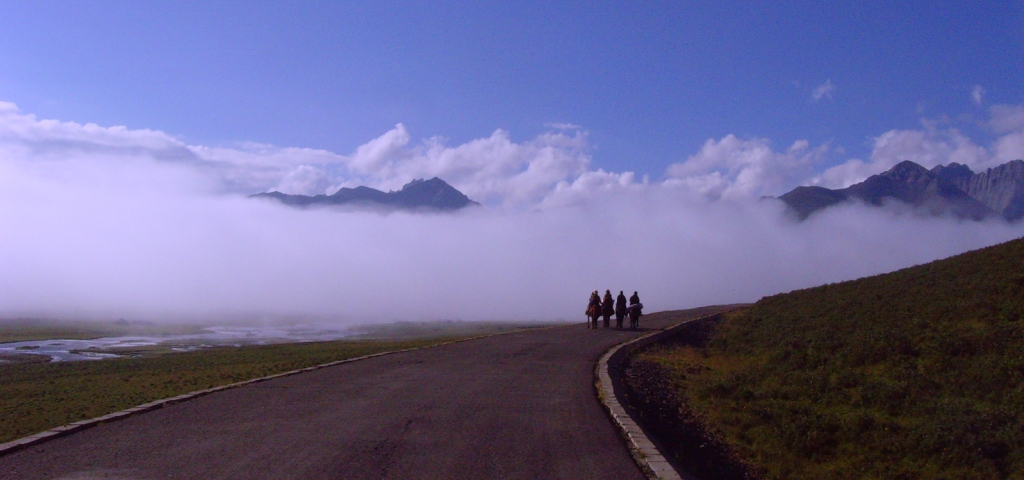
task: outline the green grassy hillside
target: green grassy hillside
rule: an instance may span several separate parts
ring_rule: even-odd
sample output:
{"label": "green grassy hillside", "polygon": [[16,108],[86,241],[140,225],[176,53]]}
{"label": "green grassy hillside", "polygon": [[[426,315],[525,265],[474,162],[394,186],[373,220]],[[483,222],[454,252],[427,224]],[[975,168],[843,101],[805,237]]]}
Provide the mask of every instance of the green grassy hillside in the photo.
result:
{"label": "green grassy hillside", "polygon": [[1024,240],[1018,240],[889,274],[766,297],[747,310],[728,315],[705,348],[666,346],[646,351],[637,360],[654,361],[668,370],[676,393],[745,459],[773,478],[1024,478]]}

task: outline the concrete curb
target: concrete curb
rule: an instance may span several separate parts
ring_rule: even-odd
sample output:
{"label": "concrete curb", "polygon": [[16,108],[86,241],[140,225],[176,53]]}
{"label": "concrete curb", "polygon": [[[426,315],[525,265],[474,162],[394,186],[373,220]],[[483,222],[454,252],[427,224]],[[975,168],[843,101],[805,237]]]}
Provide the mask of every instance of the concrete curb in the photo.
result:
{"label": "concrete curb", "polygon": [[0,457],[25,448],[109,422],[119,420],[181,402],[224,390],[235,388],[342,364],[354,362],[387,355],[437,347],[501,335],[561,327],[566,325],[555,325],[482,335],[429,345],[399,350],[387,351],[316,365],[299,369],[187,393],[173,397],[157,400],[95,418],[83,420],[60,426],[32,435],[0,444]]}
{"label": "concrete curb", "polygon": [[721,312],[680,323],[639,337],[612,347],[601,357],[595,369],[595,385],[599,399],[605,407],[613,422],[625,439],[631,454],[638,465],[651,480],[689,480],[694,478],[678,471],[669,463],[665,455],[658,449],[624,408],[617,397],[612,379],[609,372],[609,362],[618,355],[627,355],[631,352],[649,345],[664,337],[669,336],[686,324],[696,321],[703,320],[722,314]]}

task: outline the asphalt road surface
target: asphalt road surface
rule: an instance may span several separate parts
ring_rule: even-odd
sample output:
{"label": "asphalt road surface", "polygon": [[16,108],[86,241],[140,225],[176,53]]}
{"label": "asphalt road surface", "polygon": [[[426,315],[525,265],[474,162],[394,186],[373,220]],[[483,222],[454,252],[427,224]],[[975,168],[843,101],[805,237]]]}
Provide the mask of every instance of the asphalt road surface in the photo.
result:
{"label": "asphalt road surface", "polygon": [[[24,479],[251,478],[409,479],[414,478],[539,478],[644,479],[595,395],[593,369],[603,351],[640,333],[609,329],[587,330],[581,322],[577,325],[512,333],[345,364],[219,392],[79,432],[0,457],[0,478]],[[708,308],[644,316],[641,327],[660,328],[711,313]]]}

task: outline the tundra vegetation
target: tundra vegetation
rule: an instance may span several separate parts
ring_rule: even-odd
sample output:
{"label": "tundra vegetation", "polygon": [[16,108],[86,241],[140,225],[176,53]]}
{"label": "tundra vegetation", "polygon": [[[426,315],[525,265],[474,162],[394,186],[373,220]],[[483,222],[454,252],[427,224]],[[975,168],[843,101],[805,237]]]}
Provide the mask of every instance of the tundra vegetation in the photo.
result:
{"label": "tundra vegetation", "polygon": [[1024,478],[1024,238],[892,273],[766,297],[748,309],[727,314],[705,344],[696,347],[670,343],[642,351],[631,361],[650,364],[668,378],[661,384],[680,400],[686,415],[693,415],[759,474],[769,478],[814,479],[832,478],[959,479]]}
{"label": "tundra vegetation", "polygon": [[0,343],[55,339],[89,339],[131,335],[140,336],[197,334],[203,332],[203,327],[197,325],[168,323],[164,324],[121,320],[115,321],[81,321],[46,319],[18,318],[20,319],[0,319]]}

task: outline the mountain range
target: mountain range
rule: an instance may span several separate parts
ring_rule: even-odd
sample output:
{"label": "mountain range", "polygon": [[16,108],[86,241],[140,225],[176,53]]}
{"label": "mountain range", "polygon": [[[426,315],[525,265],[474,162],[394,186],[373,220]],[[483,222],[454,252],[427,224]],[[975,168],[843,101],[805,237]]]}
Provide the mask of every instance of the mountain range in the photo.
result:
{"label": "mountain range", "polygon": [[869,205],[880,206],[887,202],[896,201],[910,205],[932,215],[951,215],[963,219],[981,220],[988,217],[999,216],[1009,221],[1016,221],[1024,216],[1024,160],[1014,160],[980,173],[974,173],[968,166],[955,163],[936,166],[930,170],[912,161],[903,161],[884,173],[872,176],[864,181],[842,189],[831,189],[815,186],[801,186],[779,197],[801,220],[822,209],[845,202],[858,201]]}
{"label": "mountain range", "polygon": [[328,206],[347,206],[363,208],[382,208],[390,210],[416,210],[451,211],[470,206],[480,206],[477,202],[472,201],[464,194],[437,177],[428,180],[416,179],[403,186],[401,190],[385,192],[364,186],[352,188],[342,188],[332,195],[319,195],[311,196],[286,194],[275,191],[250,195],[250,198],[263,198],[275,200],[288,205],[299,207]]}

